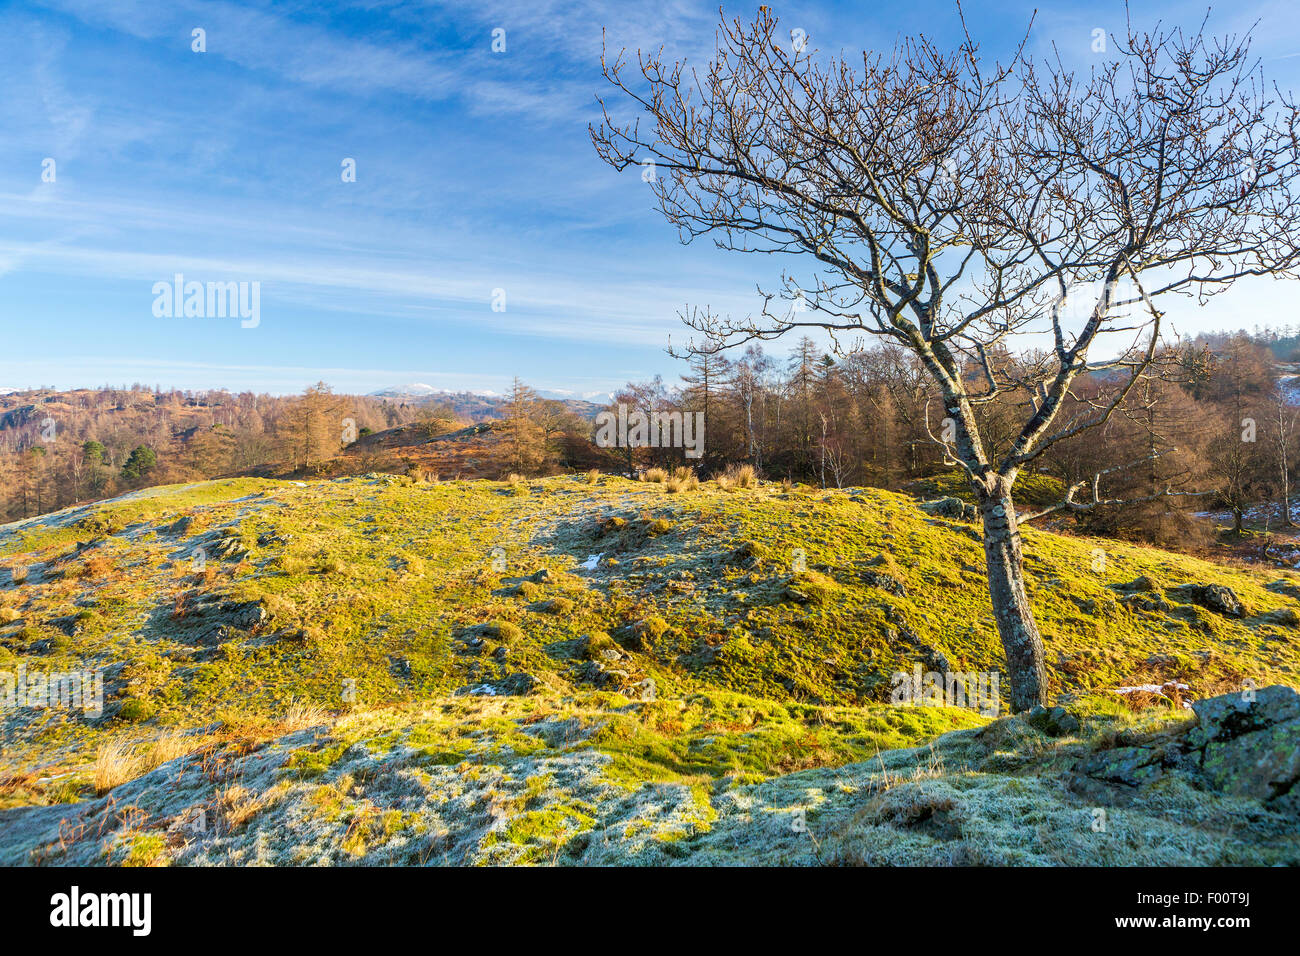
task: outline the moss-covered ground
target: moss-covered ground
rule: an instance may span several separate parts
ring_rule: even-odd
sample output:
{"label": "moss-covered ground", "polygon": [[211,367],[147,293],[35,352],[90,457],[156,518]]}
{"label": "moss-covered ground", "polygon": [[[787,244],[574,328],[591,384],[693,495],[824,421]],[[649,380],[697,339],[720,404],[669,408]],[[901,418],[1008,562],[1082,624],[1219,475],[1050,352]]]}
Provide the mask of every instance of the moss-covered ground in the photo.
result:
{"label": "moss-covered ground", "polygon": [[[522,483],[475,481],[423,484],[386,475],[307,482],[237,479],[163,488],[0,528],[0,673],[100,672],[105,682],[102,715],[63,708],[8,708],[3,715],[0,808],[31,833],[0,848],[9,861],[77,856],[76,839],[55,851],[41,834],[137,787],[142,818],[116,822],[121,839],[86,860],[117,863],[244,861],[247,846],[180,837],[176,817],[201,805],[232,834],[263,832],[275,861],[560,862],[677,858],[744,794],[765,793],[779,781],[865,764],[990,720],[972,710],[891,705],[891,674],[920,663],[928,670],[999,673],[1003,663],[986,589],[978,528],[923,513],[911,497],[872,490],[825,491],[768,484],[728,492],[711,483],[676,493],[658,483],[570,475]],[[1030,593],[1046,644],[1053,692],[1099,722],[1081,733],[1183,717],[1175,706],[1134,713],[1112,692],[1121,686],[1180,681],[1194,699],[1253,683],[1300,685],[1300,574],[1226,567],[1157,549],[1029,531],[1024,540]],[[1243,617],[1225,616],[1193,602],[1188,585],[1227,585],[1246,605]],[[147,782],[168,768],[194,775],[192,801],[150,793]],[[367,773],[423,796],[364,803]],[[841,858],[873,861],[884,851],[844,837]],[[263,773],[255,785],[213,769],[243,762]],[[593,846],[592,833],[609,842],[613,820],[619,824],[618,851]],[[284,813],[271,837],[256,823]],[[281,843],[298,826],[298,850]]]}

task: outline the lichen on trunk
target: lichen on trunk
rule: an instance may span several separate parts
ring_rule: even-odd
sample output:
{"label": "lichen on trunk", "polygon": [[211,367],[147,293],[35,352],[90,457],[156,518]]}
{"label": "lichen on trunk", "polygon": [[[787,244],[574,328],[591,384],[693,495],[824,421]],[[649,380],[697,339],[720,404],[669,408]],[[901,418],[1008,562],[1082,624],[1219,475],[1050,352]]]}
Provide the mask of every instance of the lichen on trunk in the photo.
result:
{"label": "lichen on trunk", "polygon": [[1044,647],[1025,588],[1021,540],[1010,492],[1011,482],[997,477],[990,490],[976,485],[983,528],[989,592],[995,619],[1009,668],[1011,707],[1013,712],[1021,712],[1049,702]]}

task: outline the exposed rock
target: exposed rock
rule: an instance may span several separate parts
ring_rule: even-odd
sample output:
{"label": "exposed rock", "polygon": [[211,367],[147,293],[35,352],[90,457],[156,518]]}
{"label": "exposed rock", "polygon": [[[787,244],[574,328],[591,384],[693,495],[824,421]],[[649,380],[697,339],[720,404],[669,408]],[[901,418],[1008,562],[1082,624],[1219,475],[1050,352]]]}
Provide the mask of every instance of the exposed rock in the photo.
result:
{"label": "exposed rock", "polygon": [[205,647],[214,647],[232,640],[247,636],[270,620],[271,616],[262,600],[237,602],[218,599],[209,603],[199,605],[183,619],[185,626],[198,632],[192,642]]}
{"label": "exposed rock", "polygon": [[859,571],[860,578],[868,585],[904,598],[907,594],[906,586],[902,582],[888,574],[871,570]]}
{"label": "exposed rock", "polygon": [[895,626],[885,629],[886,639],[892,644],[900,642],[908,645],[918,653],[919,659],[927,670],[942,673],[952,672],[951,663],[942,650],[926,642],[912,629],[904,618],[892,606],[888,605],[885,608],[885,617]]}
{"label": "exposed rock", "polygon": [[583,675],[584,679],[600,689],[616,691],[622,690],[630,682],[630,674],[625,670],[614,668],[609,668],[598,662],[593,661],[588,664]]}
{"label": "exposed rock", "polygon": [[1132,746],[1122,746],[1094,753],[1075,765],[1071,788],[1083,793],[1094,792],[1096,783],[1134,788],[1145,786],[1173,772],[1186,774],[1196,785],[1239,796],[1255,798],[1285,811],[1300,814],[1300,797],[1295,786],[1300,777],[1300,696],[1291,688],[1279,685],[1255,691],[1249,690],[1196,702],[1192,706],[1197,722],[1174,733],[1160,735]]}
{"label": "exposed rock", "polygon": [[919,507],[923,511],[934,516],[962,520],[975,521],[978,517],[978,509],[973,505],[966,503],[962,499],[952,496],[945,497],[921,503]]}
{"label": "exposed rock", "polygon": [[264,604],[260,601],[250,601],[248,602],[233,602],[222,606],[222,611],[232,625],[240,628],[250,629],[266,622],[270,617]]}
{"label": "exposed rock", "polygon": [[1133,610],[1165,613],[1173,609],[1171,604],[1159,596],[1151,596],[1141,593],[1134,593],[1120,599],[1121,603]]}
{"label": "exposed rock", "polygon": [[1144,575],[1136,578],[1132,581],[1126,583],[1114,585],[1116,590],[1131,592],[1145,592],[1149,593],[1158,591],[1157,587],[1150,577]]}
{"label": "exposed rock", "polygon": [[1291,688],[1280,685],[1259,689],[1249,689],[1208,699],[1194,703],[1192,708],[1198,719],[1198,725],[1187,735],[1193,746],[1200,747],[1212,742],[1225,742],[1255,731],[1300,719],[1300,696]]}
{"label": "exposed rock", "polygon": [[510,676],[505,683],[504,689],[510,694],[521,695],[527,694],[539,686],[539,682],[536,677],[529,673],[519,672]]}
{"label": "exposed rock", "polygon": [[1246,610],[1244,605],[1236,594],[1229,588],[1223,585],[1209,584],[1202,585],[1190,584],[1177,588],[1174,592],[1209,610],[1228,616],[1240,618],[1246,616]]}
{"label": "exposed rock", "polygon": [[203,545],[207,557],[218,560],[233,561],[241,560],[249,554],[248,550],[236,533],[224,534],[215,541]]}
{"label": "exposed rock", "polygon": [[1048,708],[1038,705],[1024,715],[1026,722],[1052,737],[1059,737],[1077,733],[1081,728],[1080,720],[1064,708],[1059,706]]}

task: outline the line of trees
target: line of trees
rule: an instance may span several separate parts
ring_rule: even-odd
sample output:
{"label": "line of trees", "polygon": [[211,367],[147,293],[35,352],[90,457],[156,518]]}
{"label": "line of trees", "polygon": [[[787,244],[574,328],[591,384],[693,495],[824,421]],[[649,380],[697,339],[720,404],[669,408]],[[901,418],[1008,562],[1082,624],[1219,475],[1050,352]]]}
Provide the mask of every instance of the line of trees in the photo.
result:
{"label": "line of trees", "polygon": [[0,406],[0,520],[16,520],[149,485],[195,480],[246,471],[270,463],[288,464],[307,471],[361,435],[416,420],[425,410],[416,404],[334,394],[325,383],[316,383],[299,396],[279,397],[249,393],[164,391],[142,387],[29,392],[8,396]]}
{"label": "line of trees", "polygon": [[[1033,474],[1053,479],[1049,486],[1062,490],[1101,473],[1100,493],[1112,504],[1071,515],[1078,530],[1175,547],[1196,547],[1206,543],[1207,525],[1192,518],[1196,511],[1220,509],[1231,514],[1240,532],[1245,516],[1260,504],[1266,523],[1291,527],[1292,484],[1300,448],[1300,411],[1274,358],[1273,340],[1241,333],[1209,336],[1164,348],[1105,425],[1055,445],[1036,462]],[[691,356],[681,386],[669,387],[660,379],[627,385],[612,398],[611,412],[621,404],[644,414],[704,412],[703,456],[692,463],[678,447],[605,450],[603,466],[616,470],[693,464],[705,478],[735,463],[749,463],[768,478],[789,478],[828,487],[871,486],[898,489],[951,470],[941,443],[942,404],[915,356],[891,343],[832,357],[804,337],[787,360],[779,360],[753,344],[735,358],[706,354]],[[1008,389],[978,408],[978,419],[992,454],[1009,447],[1018,429],[1018,415],[1031,398],[1022,390]],[[1067,418],[1087,413],[1108,385],[1103,374],[1078,379],[1061,413]],[[1032,364],[1035,355],[999,357],[1003,363]],[[972,380],[981,373],[973,362],[964,371]]]}
{"label": "line of trees", "polygon": [[[688,458],[681,447],[596,447],[593,423],[555,400],[542,399],[518,378],[499,406],[499,472],[532,476],[593,467],[626,474],[651,466],[692,466],[703,478],[744,462],[765,475],[833,487],[872,486],[900,490],[951,470],[933,434],[942,419],[939,400],[914,355],[890,343],[833,357],[805,337],[788,358],[769,355],[756,343],[736,356],[692,355],[678,384],[657,379],[627,384],[606,407],[654,413],[703,414],[700,458]],[[1206,545],[1207,527],[1193,512],[1222,509],[1241,531],[1249,515],[1274,528],[1290,528],[1300,450],[1300,414],[1277,356],[1294,357],[1294,340],[1269,332],[1214,335],[1168,348],[1101,429],[1056,445],[1036,463],[1034,474],[1051,478],[1057,490],[1102,473],[1101,493],[1116,504],[1069,516],[1078,531],[1181,548]],[[466,424],[464,416],[443,405],[402,403],[335,394],[321,382],[294,397],[171,392],[136,388],[25,396],[26,403],[0,409],[0,520],[15,520],[148,485],[203,479],[271,466],[307,474],[366,433],[415,422],[438,435]],[[1010,389],[979,408],[980,422],[994,451],[1009,444],[1024,395]],[[1106,384],[1087,375],[1073,388],[1071,404],[1086,410]]]}

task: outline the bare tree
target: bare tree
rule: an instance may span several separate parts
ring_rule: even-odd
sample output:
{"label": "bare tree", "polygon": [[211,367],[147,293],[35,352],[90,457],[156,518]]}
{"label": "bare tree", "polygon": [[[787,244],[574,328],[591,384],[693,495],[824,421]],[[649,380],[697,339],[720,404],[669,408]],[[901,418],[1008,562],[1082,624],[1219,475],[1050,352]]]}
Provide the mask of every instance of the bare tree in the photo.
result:
{"label": "bare tree", "polygon": [[1280,525],[1284,530],[1294,528],[1295,524],[1291,517],[1291,481],[1290,462],[1293,440],[1300,414],[1290,403],[1288,393],[1281,383],[1274,383],[1270,395],[1271,405],[1270,424],[1273,430],[1272,443],[1277,456],[1279,503],[1281,512]]}
{"label": "bare tree", "polygon": [[[603,74],[639,117],[616,120],[603,99],[604,120],[590,132],[599,156],[615,169],[645,169],[661,211],[685,241],[709,235],[721,249],[812,257],[811,275],[785,275],[757,316],[722,317],[701,306],[683,316],[700,337],[686,351],[714,351],[811,327],[836,336],[868,333],[890,339],[919,358],[943,403],[947,459],[965,470],[980,505],[992,605],[1008,663],[1011,705],[1018,712],[1048,700],[1044,648],[1024,587],[1020,534],[1010,492],[1019,472],[1054,444],[1104,422],[1151,363],[1160,335],[1160,298],[1177,293],[1205,299],[1244,275],[1294,274],[1300,243],[1300,210],[1293,188],[1298,163],[1296,106],[1282,93],[1268,91],[1242,40],[1169,30],[1112,37],[1114,54],[1084,77],[1016,50],[1008,65],[986,63],[970,38],[947,53],[923,37],[904,38],[888,55],[820,56],[801,34],[786,39],[765,6],[752,23],[721,20],[716,53],[703,73],[656,53],[602,58]],[[975,409],[1007,392],[1026,395],[1021,428],[1008,449],[995,458],[987,450]],[[1077,414],[1058,416],[1078,375],[1104,371],[1112,386]],[[1028,341],[1044,344],[1035,361],[999,362]],[[1093,362],[1093,351],[1116,357]]]}

